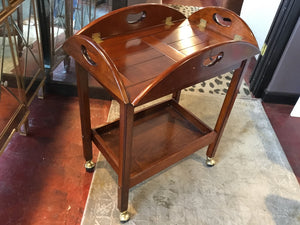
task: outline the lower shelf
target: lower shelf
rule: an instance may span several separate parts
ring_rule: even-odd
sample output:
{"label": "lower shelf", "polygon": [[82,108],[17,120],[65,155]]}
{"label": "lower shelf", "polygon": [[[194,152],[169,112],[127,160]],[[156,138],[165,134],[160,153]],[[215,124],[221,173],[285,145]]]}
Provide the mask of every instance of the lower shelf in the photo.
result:
{"label": "lower shelf", "polygon": [[[130,185],[131,187],[139,183],[162,170],[209,144],[215,141],[216,133],[190,113],[184,109],[174,101],[172,100],[152,107],[135,114],[134,121],[132,146],[131,155],[131,164]],[[119,154],[119,140],[120,136],[119,127],[119,120],[110,124],[94,129],[93,136],[93,141],[118,174]]]}

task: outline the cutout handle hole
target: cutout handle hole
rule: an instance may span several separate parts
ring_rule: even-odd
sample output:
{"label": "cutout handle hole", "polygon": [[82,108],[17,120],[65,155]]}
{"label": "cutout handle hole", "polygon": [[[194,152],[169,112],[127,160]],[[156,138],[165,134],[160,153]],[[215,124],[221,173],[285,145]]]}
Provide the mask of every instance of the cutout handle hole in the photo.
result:
{"label": "cutout handle hole", "polygon": [[92,60],[88,53],[88,52],[85,46],[83,45],[81,45],[81,51],[84,58],[90,65],[95,66],[96,66],[96,62]]}
{"label": "cutout handle hole", "polygon": [[230,18],[221,16],[221,15],[217,13],[216,12],[213,16],[214,21],[219,25],[225,27],[230,27],[232,23],[232,20]]}
{"label": "cutout handle hole", "polygon": [[141,12],[132,14],[128,14],[127,17],[127,22],[130,24],[135,24],[141,21],[146,18],[146,14],[145,11],[143,11]]}
{"label": "cutout handle hole", "polygon": [[224,55],[224,52],[221,52],[216,55],[212,56],[211,56],[205,59],[202,64],[203,64],[204,67],[210,67],[214,65],[222,59]]}

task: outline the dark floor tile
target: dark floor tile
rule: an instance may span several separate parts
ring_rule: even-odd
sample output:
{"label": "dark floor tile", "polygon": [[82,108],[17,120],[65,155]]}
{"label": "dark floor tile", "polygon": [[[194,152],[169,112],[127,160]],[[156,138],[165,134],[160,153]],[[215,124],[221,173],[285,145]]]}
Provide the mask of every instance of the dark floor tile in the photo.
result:
{"label": "dark floor tile", "polygon": [[283,149],[294,172],[300,184],[300,153],[299,155],[300,147],[300,118],[292,117],[290,115],[291,112],[294,106],[290,105],[276,104],[267,103],[263,103],[264,108],[269,119],[278,138]]}

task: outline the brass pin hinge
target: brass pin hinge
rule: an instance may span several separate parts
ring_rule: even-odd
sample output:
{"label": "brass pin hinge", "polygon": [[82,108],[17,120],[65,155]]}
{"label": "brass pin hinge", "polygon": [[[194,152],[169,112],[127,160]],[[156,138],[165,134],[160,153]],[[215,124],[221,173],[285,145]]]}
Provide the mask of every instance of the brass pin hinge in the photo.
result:
{"label": "brass pin hinge", "polygon": [[239,41],[240,41],[244,38],[243,37],[237,34],[234,36],[234,40]]}
{"label": "brass pin hinge", "polygon": [[104,41],[101,39],[101,34],[99,33],[93,33],[92,35],[92,39],[98,44],[102,42]]}
{"label": "brass pin hinge", "polygon": [[204,31],[207,25],[207,21],[201,18],[199,24],[197,25],[200,30],[200,31]]}
{"label": "brass pin hinge", "polygon": [[170,26],[174,25],[174,23],[172,21],[172,17],[166,17],[165,21],[165,25]]}

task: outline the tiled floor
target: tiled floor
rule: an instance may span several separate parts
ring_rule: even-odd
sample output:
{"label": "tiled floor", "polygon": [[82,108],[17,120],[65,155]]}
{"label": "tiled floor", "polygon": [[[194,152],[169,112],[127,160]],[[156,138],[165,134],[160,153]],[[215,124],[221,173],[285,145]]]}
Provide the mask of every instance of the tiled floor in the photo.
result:
{"label": "tiled floor", "polygon": [[[48,95],[44,100],[34,100],[30,108],[31,112],[29,117],[30,129],[27,138],[16,134],[11,141],[6,150],[0,157],[0,224],[8,225],[13,224],[31,225],[38,224],[48,225],[64,224],[75,225],[80,223],[91,180],[93,174],[86,173],[83,166],[84,161],[82,155],[78,102],[76,97],[67,97]],[[300,154],[298,154],[300,143],[300,118],[293,118],[289,116],[292,106],[263,103],[264,107],[292,167],[300,183],[300,166],[299,162]],[[92,123],[105,122],[110,104],[108,100],[91,100]],[[98,153],[95,149],[95,159]]]}

